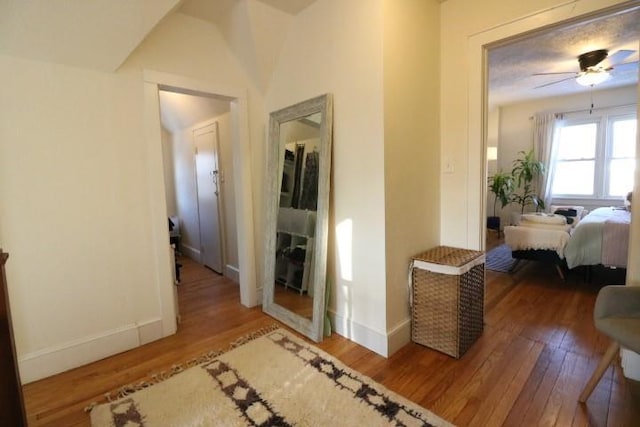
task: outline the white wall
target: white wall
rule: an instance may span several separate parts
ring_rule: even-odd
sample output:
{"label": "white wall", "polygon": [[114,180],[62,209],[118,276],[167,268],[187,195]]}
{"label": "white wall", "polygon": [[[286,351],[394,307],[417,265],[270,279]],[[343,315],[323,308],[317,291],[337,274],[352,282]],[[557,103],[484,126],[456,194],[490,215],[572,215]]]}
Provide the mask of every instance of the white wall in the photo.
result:
{"label": "white wall", "polygon": [[19,362],[23,381],[28,382],[133,347],[174,331],[162,328],[162,312],[157,295],[159,286],[170,286],[170,265],[166,266],[166,276],[157,276],[149,217],[148,187],[149,165],[140,122],[142,114],[141,81],[129,77],[4,56],[0,56],[0,77],[6,84],[0,95],[0,105],[7,106],[0,116],[0,211],[1,245],[11,256],[7,271]]}
{"label": "white wall", "polygon": [[439,136],[439,18],[439,5],[438,1],[410,0],[385,0],[383,9],[384,27],[384,170],[386,278],[386,310],[390,354],[410,341],[410,317],[408,300],[407,270],[411,257],[435,246],[439,243],[440,220],[439,216],[440,188],[439,159],[440,155]]}
{"label": "white wall", "polygon": [[195,171],[194,156],[193,128],[187,128],[172,134],[172,140],[174,164],[174,179],[176,190],[176,211],[181,223],[181,247],[185,255],[199,262],[200,260],[200,247],[199,222],[197,198],[197,191]]}
{"label": "white wall", "polygon": [[328,274],[332,286],[330,308],[336,320],[335,327],[339,333],[383,354],[387,351],[385,244],[384,232],[385,222],[384,179],[382,48],[382,0],[357,0],[346,2],[338,0],[318,0],[295,17],[278,60],[266,99],[266,111],[273,111],[327,92],[334,94],[333,158],[331,188]]}
{"label": "white wall", "polygon": [[161,135],[162,141],[161,140],[162,146],[164,179],[166,203],[167,207],[167,216],[173,216],[177,215],[176,196],[174,174],[174,160],[172,136],[170,132],[163,127]]}
{"label": "white wall", "polygon": [[[587,109],[591,104],[591,95],[588,90],[583,93],[575,95],[540,99],[502,106],[500,110],[499,139],[499,151],[498,168],[509,172],[512,168],[514,159],[519,157],[518,153],[522,151],[530,151],[533,147],[533,123],[531,119],[536,113],[545,112],[567,112]],[[595,108],[604,108],[635,103],[637,102],[635,86],[593,92],[593,100]],[[508,205],[502,212],[502,222],[509,221],[509,213],[520,210],[517,205]],[[584,205],[588,210],[602,205],[598,203],[591,203],[587,201],[581,201],[577,204]]]}
{"label": "white wall", "polygon": [[[177,14],[167,18],[144,40],[117,74],[103,73],[0,55],[0,76],[5,84],[0,96],[3,112],[0,118],[0,225],[1,247],[11,255],[7,269],[18,355],[23,382],[27,382],[117,353],[174,332],[169,308],[162,306],[163,295],[171,286],[170,262],[158,262],[169,257],[169,244],[159,258],[156,243],[166,239],[150,221],[152,206],[158,206],[149,194],[164,194],[161,147],[146,145],[144,121],[145,117],[142,69],[149,69],[182,75],[207,82],[216,87],[247,88],[248,92],[252,147],[252,169],[258,172],[255,185],[261,183],[264,113],[261,95],[255,90],[215,27],[205,22]],[[262,212],[257,202],[255,212]]]}
{"label": "white wall", "polygon": [[235,206],[235,196],[233,172],[231,128],[230,113],[226,113],[220,116],[205,120],[172,135],[172,143],[175,175],[173,176],[176,190],[176,211],[181,221],[182,247],[184,254],[200,263],[200,242],[196,177],[194,154],[195,148],[193,134],[194,130],[218,121],[219,151],[219,167],[224,181],[220,183],[221,198],[222,202],[220,209],[223,232],[223,242],[225,253],[225,269],[224,274],[236,281],[238,280],[238,255],[237,228]]}

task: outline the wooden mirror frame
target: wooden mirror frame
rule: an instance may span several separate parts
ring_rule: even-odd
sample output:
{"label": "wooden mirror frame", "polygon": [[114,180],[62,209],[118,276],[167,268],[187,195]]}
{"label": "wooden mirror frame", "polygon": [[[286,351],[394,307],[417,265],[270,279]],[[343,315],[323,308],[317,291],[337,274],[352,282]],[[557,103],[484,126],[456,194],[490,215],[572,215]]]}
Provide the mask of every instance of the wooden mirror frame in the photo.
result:
{"label": "wooden mirror frame", "polygon": [[[265,259],[264,266],[263,311],[318,343],[323,336],[325,301],[329,203],[332,133],[332,94],[325,94],[270,113],[270,123],[269,144],[267,150],[266,191]],[[280,140],[280,128],[283,123],[307,117],[317,113],[321,113],[319,160],[318,195],[314,241],[313,246],[313,273],[311,278],[314,291],[312,320],[301,316],[274,302],[275,284],[276,236],[280,196],[279,184],[281,175],[280,160],[284,155],[284,146]]]}

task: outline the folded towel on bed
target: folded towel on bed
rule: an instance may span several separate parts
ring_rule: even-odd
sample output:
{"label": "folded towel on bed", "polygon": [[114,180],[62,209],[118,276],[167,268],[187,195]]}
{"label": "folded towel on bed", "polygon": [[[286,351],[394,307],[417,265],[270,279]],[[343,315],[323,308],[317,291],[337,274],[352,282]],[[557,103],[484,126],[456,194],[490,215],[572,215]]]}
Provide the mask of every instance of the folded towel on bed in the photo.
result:
{"label": "folded towel on bed", "polygon": [[556,224],[560,225],[567,224],[567,220],[565,216],[556,214],[540,213],[533,213],[529,214],[523,214],[521,217],[521,221],[526,221],[538,223],[549,224]]}

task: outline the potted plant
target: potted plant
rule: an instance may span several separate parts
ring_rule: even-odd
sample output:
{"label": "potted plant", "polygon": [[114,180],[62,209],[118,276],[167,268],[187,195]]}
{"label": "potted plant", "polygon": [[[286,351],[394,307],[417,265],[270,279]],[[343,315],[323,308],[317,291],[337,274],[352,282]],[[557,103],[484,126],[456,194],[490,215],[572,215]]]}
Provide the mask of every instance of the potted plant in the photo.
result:
{"label": "potted plant", "polygon": [[521,214],[523,214],[526,206],[532,204],[536,206],[536,211],[545,208],[543,199],[538,196],[536,192],[536,188],[535,184],[540,175],[545,174],[545,168],[544,164],[536,159],[533,149],[527,152],[522,151],[518,153],[522,156],[513,161],[513,168],[511,174],[515,182],[515,189],[522,192],[514,192],[511,197],[512,201],[520,205],[521,209]]}
{"label": "potted plant", "polygon": [[500,216],[497,215],[497,205],[499,200],[501,205],[501,209],[511,202],[511,194],[514,188],[514,180],[512,175],[503,171],[499,171],[488,178],[488,183],[490,191],[494,194],[494,201],[493,216],[489,216],[487,219],[487,228],[500,231]]}

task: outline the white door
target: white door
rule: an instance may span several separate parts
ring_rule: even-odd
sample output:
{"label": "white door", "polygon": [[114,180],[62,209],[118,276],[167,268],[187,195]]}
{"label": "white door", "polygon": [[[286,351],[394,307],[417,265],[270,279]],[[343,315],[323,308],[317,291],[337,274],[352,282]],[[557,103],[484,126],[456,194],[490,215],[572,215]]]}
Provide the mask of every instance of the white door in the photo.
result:
{"label": "white door", "polygon": [[218,128],[217,122],[194,130],[194,140],[196,151],[196,175],[198,199],[198,209],[200,230],[201,254],[201,263],[217,272],[222,274],[222,245],[219,206],[220,201],[218,161]]}

